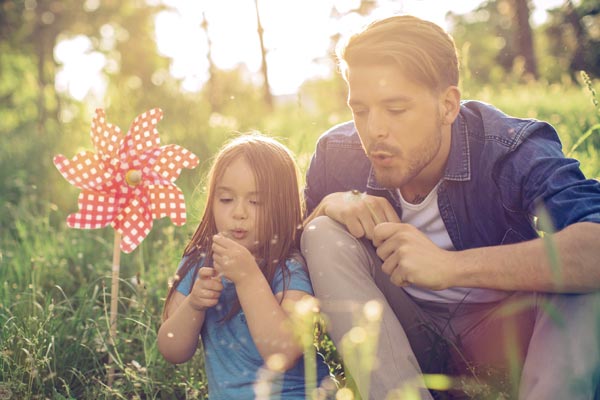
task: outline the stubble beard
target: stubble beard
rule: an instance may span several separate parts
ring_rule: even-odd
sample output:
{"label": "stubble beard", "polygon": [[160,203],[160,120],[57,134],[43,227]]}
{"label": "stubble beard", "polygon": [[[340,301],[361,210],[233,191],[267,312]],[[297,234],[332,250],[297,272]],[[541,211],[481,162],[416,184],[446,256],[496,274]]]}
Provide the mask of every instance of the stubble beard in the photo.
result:
{"label": "stubble beard", "polygon": [[437,134],[432,136],[430,140],[422,143],[419,148],[409,154],[405,154],[401,149],[396,149],[395,156],[398,160],[398,164],[387,168],[374,167],[375,176],[378,183],[385,188],[392,189],[400,188],[410,182],[416,177],[434,160],[440,149],[442,140],[441,129],[441,123],[437,127]]}

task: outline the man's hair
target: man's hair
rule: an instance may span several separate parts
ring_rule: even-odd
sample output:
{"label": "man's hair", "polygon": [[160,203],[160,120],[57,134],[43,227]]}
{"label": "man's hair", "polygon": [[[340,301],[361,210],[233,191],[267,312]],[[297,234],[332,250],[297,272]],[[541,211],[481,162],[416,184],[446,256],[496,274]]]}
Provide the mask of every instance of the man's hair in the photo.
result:
{"label": "man's hair", "polygon": [[344,79],[348,80],[348,69],[356,65],[374,65],[381,64],[398,66],[404,74],[433,90],[442,90],[449,86],[457,86],[459,78],[458,70],[459,66],[457,53],[453,38],[436,24],[408,15],[397,15],[370,23],[366,28],[350,37],[347,42],[337,49],[339,64]]}

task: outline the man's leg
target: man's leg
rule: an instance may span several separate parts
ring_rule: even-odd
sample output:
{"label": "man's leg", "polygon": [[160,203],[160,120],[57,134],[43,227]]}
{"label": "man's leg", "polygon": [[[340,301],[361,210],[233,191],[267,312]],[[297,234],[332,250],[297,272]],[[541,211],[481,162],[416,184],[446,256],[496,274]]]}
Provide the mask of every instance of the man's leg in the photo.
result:
{"label": "man's leg", "polygon": [[[379,288],[375,284],[372,274],[375,267],[382,263],[373,253],[366,248],[364,242],[355,238],[341,225],[327,217],[317,217],[306,227],[302,236],[302,252],[307,262],[314,291],[321,304],[322,311],[329,319],[328,331],[337,347],[341,345],[342,339],[355,325],[355,316],[369,300],[376,300],[383,306],[379,338],[376,354],[376,368],[371,375],[370,385],[362,379],[360,364],[344,363],[350,371],[362,396],[366,399],[366,386],[369,386],[369,399],[383,400],[390,391],[412,383],[422,387],[421,371],[403,329]],[[424,399],[432,398],[427,390],[423,389],[419,392]]]}
{"label": "man's leg", "polygon": [[600,291],[589,294],[569,294],[561,295],[555,294],[537,295],[537,310],[535,324],[523,371],[519,398],[524,399],[592,399],[600,378]]}

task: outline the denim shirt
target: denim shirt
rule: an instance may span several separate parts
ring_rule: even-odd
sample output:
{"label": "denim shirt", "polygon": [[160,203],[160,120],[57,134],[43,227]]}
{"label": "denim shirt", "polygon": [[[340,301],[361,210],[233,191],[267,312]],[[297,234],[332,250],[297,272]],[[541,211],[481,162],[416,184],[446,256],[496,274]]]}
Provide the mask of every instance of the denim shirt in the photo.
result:
{"label": "denim shirt", "polygon": [[[512,118],[490,105],[475,101],[464,101],[451,129],[451,146],[441,183],[438,188],[438,206],[446,228],[456,250],[520,242],[538,237],[534,216],[539,215],[540,205],[547,211],[555,230],[560,230],[571,224],[582,221],[600,222],[600,182],[585,178],[579,167],[579,161],[564,156],[559,138],[554,127],[539,120]],[[387,198],[401,218],[402,211],[396,190],[383,188],[376,181],[372,166],[363,149],[353,122],[347,122],[329,129],[319,139],[308,170],[304,192],[309,214],[325,196],[331,193],[356,189],[369,194]]]}

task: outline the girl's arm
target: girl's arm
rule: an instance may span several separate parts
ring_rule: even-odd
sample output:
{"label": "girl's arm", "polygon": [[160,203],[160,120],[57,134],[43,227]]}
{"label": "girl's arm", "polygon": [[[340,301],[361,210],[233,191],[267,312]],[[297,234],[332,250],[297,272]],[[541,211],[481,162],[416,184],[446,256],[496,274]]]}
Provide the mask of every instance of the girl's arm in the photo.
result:
{"label": "girl's arm", "polygon": [[217,304],[221,291],[223,287],[219,278],[214,277],[214,268],[203,267],[198,270],[198,278],[194,284],[190,295],[186,296],[176,290],[167,306],[167,318],[160,327],[158,333],[158,349],[167,361],[177,364],[188,361],[194,354],[198,345],[201,329],[204,322],[206,309]]}
{"label": "girl's arm", "polygon": [[[288,315],[281,305],[282,293],[274,295],[268,282],[257,264],[253,255],[244,247],[230,239],[217,234],[213,239],[213,254],[214,266],[216,270],[234,283],[239,301],[245,314],[249,330],[256,346],[263,360],[267,361],[271,356],[278,354],[282,355],[282,369],[286,370],[292,367],[302,352],[302,347],[292,331]],[[294,302],[309,294],[302,291],[294,290],[287,290],[285,294],[285,302]]]}

